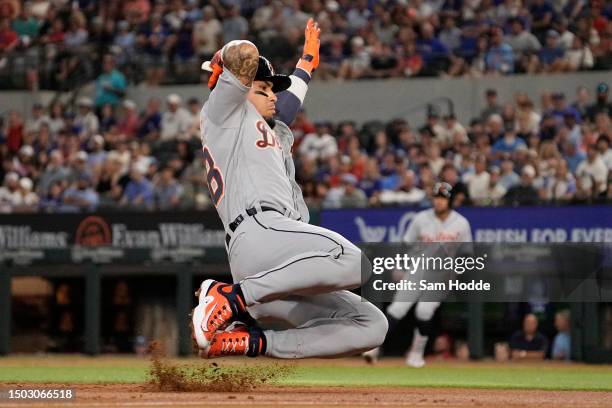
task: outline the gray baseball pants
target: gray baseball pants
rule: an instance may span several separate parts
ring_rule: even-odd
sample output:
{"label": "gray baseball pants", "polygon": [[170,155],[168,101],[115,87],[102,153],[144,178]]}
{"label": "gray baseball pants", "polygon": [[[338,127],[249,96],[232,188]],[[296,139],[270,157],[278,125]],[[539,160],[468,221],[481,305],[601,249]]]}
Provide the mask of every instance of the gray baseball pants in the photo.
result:
{"label": "gray baseball pants", "polygon": [[247,304],[247,310],[259,322],[283,322],[291,328],[284,330],[265,330],[268,356],[279,358],[337,357],[367,351],[382,344],[387,332],[388,324],[384,314],[376,307],[347,290],[360,287],[362,256],[360,249],[337,233],[320,227],[293,220],[273,211],[268,211],[246,218],[235,231],[228,245],[230,265],[234,282],[239,282]]}

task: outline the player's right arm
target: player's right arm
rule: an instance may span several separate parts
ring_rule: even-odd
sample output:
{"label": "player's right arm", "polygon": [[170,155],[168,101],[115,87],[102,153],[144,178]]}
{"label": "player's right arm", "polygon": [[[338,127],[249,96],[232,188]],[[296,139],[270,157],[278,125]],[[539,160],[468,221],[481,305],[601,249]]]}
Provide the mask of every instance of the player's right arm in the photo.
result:
{"label": "player's right arm", "polygon": [[213,75],[218,75],[216,82],[208,100],[208,119],[217,125],[223,127],[236,127],[240,125],[241,113],[245,106],[249,89],[252,84],[257,71],[259,54],[256,46],[252,42],[236,40],[230,42],[219,51],[211,61],[211,65],[218,65],[213,69],[223,71],[219,74],[213,71]]}

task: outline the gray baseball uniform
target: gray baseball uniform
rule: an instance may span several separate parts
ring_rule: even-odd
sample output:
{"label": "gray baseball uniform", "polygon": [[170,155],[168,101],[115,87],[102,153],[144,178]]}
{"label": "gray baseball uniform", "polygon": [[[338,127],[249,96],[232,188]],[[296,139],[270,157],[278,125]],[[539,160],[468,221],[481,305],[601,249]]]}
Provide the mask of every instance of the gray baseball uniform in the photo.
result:
{"label": "gray baseball uniform", "polygon": [[[347,290],[360,286],[362,257],[360,249],[335,232],[300,221],[307,218],[307,210],[298,187],[293,178],[294,169],[290,152],[293,137],[287,126],[277,121],[279,135],[271,129],[247,98],[248,88],[226,69],[201,111],[201,134],[211,196],[230,239],[227,248],[233,280],[240,283],[250,314],[259,321],[277,320],[287,322],[291,328],[283,331],[266,330],[267,355],[280,358],[296,358],[338,356],[356,353],[376,347],[383,342],[387,329],[385,316],[375,307]],[[229,225],[240,215],[243,220],[233,232]],[[258,214],[248,216],[246,209],[257,208]],[[261,212],[262,207],[270,207],[276,210]]]}
{"label": "gray baseball uniform", "polygon": [[[403,242],[472,242],[472,238],[470,225],[466,218],[452,209],[446,219],[442,221],[436,216],[433,209],[428,209],[420,212],[415,216],[408,228],[404,236]],[[407,314],[414,302],[401,301],[402,292],[397,291],[394,300],[387,309],[387,313],[395,319],[400,320]],[[418,319],[426,321],[431,319],[436,310],[440,306],[440,302],[418,302],[415,312]],[[411,277],[406,277],[406,279],[411,279]]]}

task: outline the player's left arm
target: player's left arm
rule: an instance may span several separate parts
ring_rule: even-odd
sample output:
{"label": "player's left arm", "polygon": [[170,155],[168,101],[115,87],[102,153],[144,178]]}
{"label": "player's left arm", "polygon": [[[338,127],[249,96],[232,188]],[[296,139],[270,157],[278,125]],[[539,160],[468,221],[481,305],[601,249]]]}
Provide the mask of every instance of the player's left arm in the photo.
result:
{"label": "player's left arm", "polygon": [[314,71],[318,66],[319,62],[320,30],[317,23],[312,19],[309,19],[305,29],[305,40],[303,54],[297,64],[296,68],[290,77],[291,81],[291,85],[288,89],[277,94],[277,100],[276,104],[277,112],[277,119],[289,125],[293,122],[298,111],[302,105],[308,89],[308,85]]}
{"label": "player's left arm", "polygon": [[472,234],[471,227],[467,219],[464,219],[464,227],[463,227],[461,232],[459,241],[462,242],[472,242],[473,240]]}

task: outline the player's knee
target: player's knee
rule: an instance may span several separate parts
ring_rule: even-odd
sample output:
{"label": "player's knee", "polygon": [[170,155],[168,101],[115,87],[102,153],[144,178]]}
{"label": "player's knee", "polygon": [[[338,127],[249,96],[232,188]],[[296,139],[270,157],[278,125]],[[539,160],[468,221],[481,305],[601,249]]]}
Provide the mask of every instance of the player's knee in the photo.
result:
{"label": "player's knee", "polygon": [[[336,277],[341,281],[339,286],[344,288],[351,289],[361,286],[362,269],[362,257],[361,252],[357,247],[353,248],[345,248],[338,260],[340,263],[340,270]],[[369,262],[368,260],[366,267]]]}
{"label": "player's knee", "polygon": [[379,346],[384,342],[388,329],[388,322],[385,315],[375,306],[369,303],[364,303],[365,307],[361,318],[363,322],[363,332],[361,337],[362,343],[360,348],[368,350]]}

